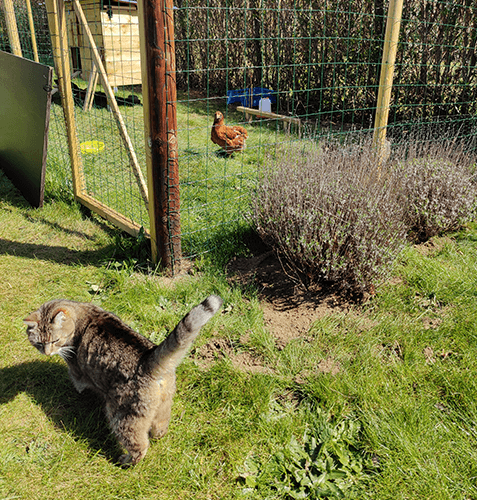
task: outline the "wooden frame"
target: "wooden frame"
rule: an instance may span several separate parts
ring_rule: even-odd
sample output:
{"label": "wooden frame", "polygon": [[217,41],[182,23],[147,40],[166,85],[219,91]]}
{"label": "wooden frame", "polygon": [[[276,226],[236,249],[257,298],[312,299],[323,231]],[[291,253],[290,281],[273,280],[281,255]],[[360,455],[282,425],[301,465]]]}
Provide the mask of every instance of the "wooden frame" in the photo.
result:
{"label": "wooden frame", "polygon": [[[151,223],[151,243],[153,259],[174,270],[174,265],[180,261],[181,255],[180,243],[179,182],[177,162],[177,138],[173,4],[172,0],[157,0],[153,2],[138,1],[138,12],[141,55],[142,84],[147,91],[143,94],[145,118],[145,130],[149,196],[139,178],[139,183],[144,200],[147,204]],[[69,67],[69,46],[66,31],[64,0],[46,0],[49,17],[55,63],[67,126],[68,140],[73,172],[74,193],[78,200],[131,234],[137,234],[140,229],[137,224],[86,194],[82,164],[75,132],[74,107],[70,83],[71,77]],[[403,0],[390,0],[387,22],[376,113],[374,140],[379,158],[384,157],[386,149],[386,130],[389,112],[394,67],[402,12]],[[115,101],[100,57],[90,32],[88,36],[96,67],[105,84],[105,89],[113,106]],[[239,111],[254,115],[283,121],[286,128],[293,123],[300,127],[301,122],[298,118],[279,115],[249,108],[239,107]],[[82,26],[87,28],[87,21],[82,19],[79,0],[72,0],[76,12],[81,19]],[[114,113],[121,131],[120,114]],[[130,159],[135,173],[140,171]],[[126,135],[121,134],[127,144]]]}
{"label": "wooden frame", "polygon": [[141,226],[118,212],[92,197],[87,193],[82,164],[76,132],[76,125],[74,111],[74,103],[71,85],[71,76],[69,60],[69,49],[66,26],[66,14],[63,0],[46,0],[48,19],[53,51],[53,55],[66,125],[68,145],[72,170],[74,196],[77,201],[105,218],[124,231],[134,236],[139,234]]}
{"label": "wooden frame", "polygon": [[111,87],[101,58],[79,0],[72,0],[73,6],[82,26],[88,40],[93,57],[95,66],[101,78],[104,90],[118,127],[119,131],[129,157],[129,162],[138,183],[139,188],[147,209],[149,204],[148,194],[148,190],[137,159],[134,148],[123,119],[113,91]]}
{"label": "wooden frame", "polygon": [[[177,128],[175,106],[176,98],[173,17],[172,0],[165,0],[152,14],[158,18],[156,25],[159,33],[147,33],[145,29],[146,22],[141,13],[141,60],[150,62],[142,66],[143,87],[149,90],[143,94],[146,138],[146,150],[149,190],[143,178],[130,140],[98,50],[79,0],[72,0],[73,7],[89,43],[96,69],[101,79],[122,138],[128,152],[131,165],[149,214],[151,230],[145,234],[151,237],[152,259],[173,272],[179,270],[181,254],[179,212],[179,181],[177,161]],[[77,138],[69,58],[69,46],[66,25],[65,5],[63,0],[46,0],[55,66],[66,124],[73,177],[73,187],[76,200],[130,234],[137,236],[141,230],[141,226],[87,193]],[[158,53],[157,57],[146,55],[146,47]],[[89,91],[93,91],[96,77],[92,75]],[[159,111],[159,115],[152,114],[150,103]],[[139,11],[143,13],[144,4],[139,1]],[[160,68],[156,68],[156,59],[161,61]]]}

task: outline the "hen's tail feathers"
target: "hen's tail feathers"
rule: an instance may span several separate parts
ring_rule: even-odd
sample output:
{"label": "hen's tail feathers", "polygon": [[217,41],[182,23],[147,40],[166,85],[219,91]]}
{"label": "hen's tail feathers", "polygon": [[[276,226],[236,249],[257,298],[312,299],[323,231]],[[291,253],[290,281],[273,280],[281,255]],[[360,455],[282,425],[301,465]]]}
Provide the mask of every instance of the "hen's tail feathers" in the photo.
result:
{"label": "hen's tail feathers", "polygon": [[238,125],[234,127],[236,128],[235,129],[246,138],[248,138],[248,133],[246,129],[244,127]]}
{"label": "hen's tail feathers", "polygon": [[166,371],[174,371],[186,355],[193,342],[198,335],[200,330],[212,317],[219,309],[223,302],[219,296],[213,295],[209,295],[202,303],[195,307],[179,322],[175,328],[161,344],[155,348],[151,360],[151,370],[153,375]]}

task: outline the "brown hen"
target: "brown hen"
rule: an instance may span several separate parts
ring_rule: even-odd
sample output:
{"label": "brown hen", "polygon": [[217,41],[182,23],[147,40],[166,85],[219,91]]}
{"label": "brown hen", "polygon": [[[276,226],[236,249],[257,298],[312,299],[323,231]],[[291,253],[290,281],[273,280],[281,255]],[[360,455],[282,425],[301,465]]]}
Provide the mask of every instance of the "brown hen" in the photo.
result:
{"label": "brown hen", "polygon": [[245,128],[237,125],[233,126],[227,126],[224,122],[224,117],[221,112],[217,111],[214,116],[214,121],[211,132],[211,140],[222,148],[229,155],[237,151],[243,151],[246,147],[246,139],[248,138],[248,134]]}

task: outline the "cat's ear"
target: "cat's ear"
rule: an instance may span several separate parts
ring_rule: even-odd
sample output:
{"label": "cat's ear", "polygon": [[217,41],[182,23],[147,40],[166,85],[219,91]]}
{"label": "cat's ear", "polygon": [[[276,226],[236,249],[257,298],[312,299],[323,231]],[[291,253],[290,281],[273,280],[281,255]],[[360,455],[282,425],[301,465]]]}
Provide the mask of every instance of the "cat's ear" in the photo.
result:
{"label": "cat's ear", "polygon": [[32,328],[36,327],[39,321],[40,317],[38,311],[36,311],[32,313],[22,321],[27,325],[27,326]]}
{"label": "cat's ear", "polygon": [[65,308],[60,308],[53,316],[52,323],[52,327],[58,332],[63,334],[64,336],[68,336],[74,332],[75,328],[75,322],[69,310]]}

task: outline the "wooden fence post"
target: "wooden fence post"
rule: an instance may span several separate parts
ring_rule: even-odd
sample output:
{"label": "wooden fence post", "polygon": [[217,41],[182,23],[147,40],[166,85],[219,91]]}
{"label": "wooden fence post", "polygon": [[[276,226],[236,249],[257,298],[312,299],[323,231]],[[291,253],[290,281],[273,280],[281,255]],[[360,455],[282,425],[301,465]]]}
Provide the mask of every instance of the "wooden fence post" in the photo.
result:
{"label": "wooden fence post", "polygon": [[27,11],[31,36],[32,50],[33,50],[34,60],[39,63],[39,59],[36,38],[35,29],[32,10],[31,6],[31,2],[30,0],[26,0]]}
{"label": "wooden fence post", "polygon": [[8,35],[11,48],[13,54],[17,56],[22,57],[22,52],[21,47],[15,15],[14,6],[12,0],[4,0],[3,5]]}
{"label": "wooden fence post", "polygon": [[53,57],[58,83],[59,90],[61,95],[62,105],[65,121],[72,171],[74,195],[77,197],[85,191],[85,182],[83,172],[83,168],[79,154],[79,146],[76,131],[73,94],[71,88],[71,80],[66,23],[66,15],[63,0],[45,0],[47,10],[50,35],[53,53]]}
{"label": "wooden fence post", "polygon": [[138,1],[141,50],[141,60],[147,168],[148,176],[150,230],[152,254],[155,262],[160,262],[163,267],[170,269],[173,274],[180,268],[181,251],[179,182],[177,146],[176,87],[173,0],[142,0]]}
{"label": "wooden fence post", "polygon": [[384,160],[387,154],[386,141],[386,131],[388,120],[393,80],[394,68],[398,44],[403,5],[403,0],[390,0],[387,19],[382,60],[378,93],[373,142],[376,148],[378,159]]}

